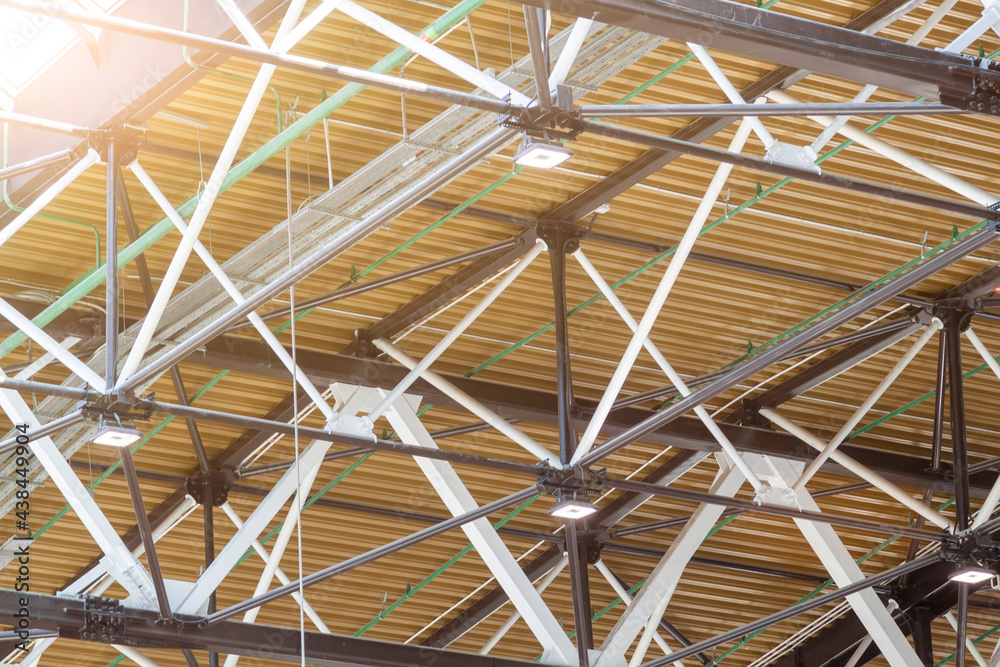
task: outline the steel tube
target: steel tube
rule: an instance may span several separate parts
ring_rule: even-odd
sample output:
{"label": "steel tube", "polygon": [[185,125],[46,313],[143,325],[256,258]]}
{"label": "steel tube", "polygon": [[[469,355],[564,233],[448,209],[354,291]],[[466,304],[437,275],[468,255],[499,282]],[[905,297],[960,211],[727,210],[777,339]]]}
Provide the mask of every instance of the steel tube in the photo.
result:
{"label": "steel tube", "polygon": [[[805,486],[820,469],[829,457],[834,454],[839,446],[851,433],[878,400],[899,376],[937,331],[943,327],[943,323],[935,317],[932,322],[902,356],[876,387],[865,399],[829,442],[819,448],[821,453],[812,460],[796,481],[792,487],[795,492],[803,490]],[[930,519],[939,525],[942,518],[939,514],[937,518]],[[903,493],[897,486],[892,494]],[[807,443],[814,446],[814,441]],[[951,526],[949,521],[948,523],[944,527]],[[885,490],[889,487],[879,487]],[[841,457],[842,461],[847,457]]]}
{"label": "steel tube", "polygon": [[[1000,500],[1000,477],[998,477],[982,505],[978,515],[970,527],[975,530],[990,519]],[[980,355],[997,377],[1000,380],[1000,367],[975,332],[970,328],[965,331],[965,334]]]}
{"label": "steel tube", "polygon": [[965,411],[964,396],[964,382],[962,366],[961,339],[962,312],[953,310],[948,313],[946,324],[948,360],[950,421],[953,467],[955,482],[955,531],[960,532],[969,527],[971,516]]}
{"label": "steel tube", "polygon": [[524,5],[523,10],[534,78],[536,86],[536,98],[541,109],[545,111],[551,108],[553,103],[551,92],[548,82],[549,74],[549,65],[547,58],[544,37],[539,16],[543,11]]}
{"label": "steel tube", "polygon": [[105,313],[105,392],[109,392],[113,389],[117,370],[119,310],[119,292],[117,254],[118,208],[117,196],[118,192],[117,180],[119,176],[118,163],[119,158],[115,139],[110,139],[106,146],[107,156],[106,210]]}
{"label": "steel tube", "polygon": [[537,239],[534,246],[505,274],[496,283],[486,295],[439,341],[393,389],[386,393],[380,402],[367,415],[373,421],[383,414],[431,365],[510,285],[533,261],[547,247],[543,241]]}
{"label": "steel tube", "polygon": [[894,188],[889,186],[852,179],[847,177],[813,172],[807,169],[770,163],[764,160],[680,140],[588,121],[576,121],[576,129],[608,138],[626,141],[664,150],[678,152],[700,158],[734,165],[743,168],[790,177],[803,181],[861,193],[959,214],[977,219],[1000,220],[1000,213],[987,208]]}
{"label": "steel tube", "polygon": [[131,501],[136,518],[136,525],[139,531],[156,595],[161,616],[165,619],[170,621],[173,617],[155,547],[155,542],[146,512],[140,489],[139,482],[129,448],[119,447],[119,454]]}
{"label": "steel tube", "polygon": [[938,531],[918,530],[907,526],[891,524],[798,509],[789,507],[764,504],[759,505],[751,501],[703,492],[662,486],[610,477],[605,480],[609,487],[692,502],[712,504],[754,512],[843,526],[884,534],[916,537],[920,539],[939,542],[945,538],[944,534]]}
{"label": "steel tube", "polygon": [[940,559],[940,554],[930,554],[925,556],[840,588],[824,595],[818,596],[714,637],[691,645],[663,658],[644,663],[641,667],[665,667],[674,661],[683,659],[735,639],[820,607],[853,594],[881,584],[919,569]]}
{"label": "steel tube", "polygon": [[[25,434],[32,440],[54,434],[62,429],[83,421],[84,418],[81,411],[76,411],[70,414],[51,421],[43,425],[38,429],[32,432]],[[0,442],[0,456],[15,449],[19,446],[15,438],[11,438]]]}
{"label": "steel tube", "polygon": [[235,307],[161,357],[135,373],[130,380],[122,384],[121,390],[133,390],[148,380],[152,379],[196,350],[209,340],[222,333],[231,325],[262,306],[293,284],[308,276],[373,231],[421,201],[460,173],[473,166],[483,157],[500,149],[513,139],[517,132],[500,128],[454,159],[443,169],[427,179],[399,199],[371,215],[351,231],[338,237],[280,276],[268,286],[259,290],[247,299],[243,305]]}
{"label": "steel tube", "polygon": [[[287,460],[281,462],[253,467],[241,470],[237,470],[235,473],[238,478],[245,478],[275,472],[283,471],[295,465],[295,460]],[[358,447],[326,454],[321,461],[326,462],[365,454],[374,451],[370,448],[364,447]]]}
{"label": "steel tube", "polygon": [[256,597],[229,607],[190,624],[201,627],[217,623],[249,610],[278,599],[302,588],[311,586],[451,530],[514,504],[522,502],[537,494],[537,488],[532,486],[488,504],[483,505],[472,511],[459,515],[329,567]]}
{"label": "steel tube", "polygon": [[[362,283],[347,283],[340,288],[327,294],[296,302],[296,309],[302,311],[400,282],[515,247],[517,237],[461,253],[412,268],[400,271],[387,276]],[[265,321],[275,318],[290,315],[291,307],[277,309],[261,314],[260,318]]]}
{"label": "steel tube", "polygon": [[0,0],[0,5],[31,12],[39,12],[71,23],[88,25],[233,57],[356,83],[435,100],[449,104],[456,104],[496,113],[506,113],[511,106],[504,102],[461,92],[350,67],[333,65],[318,60],[283,54],[167,28],[155,26],[110,15],[100,15],[58,8],[56,6],[21,0]]}
{"label": "steel tube", "polygon": [[696,406],[701,405],[733,385],[750,377],[774,363],[785,355],[834,330],[838,327],[947,266],[995,240],[998,232],[997,223],[991,223],[967,236],[905,272],[869,289],[851,302],[845,304],[838,310],[790,335],[782,341],[752,357],[691,394],[609,440],[581,461],[584,466],[591,465],[678,417]]}
{"label": "steel tube", "polygon": [[[83,138],[87,138],[94,134],[95,130],[66,123],[44,119],[4,110],[0,110],[0,123],[5,123]],[[43,9],[37,9],[27,11],[48,11],[47,7]]]}
{"label": "steel tube", "polygon": [[[554,247],[549,248],[550,269],[552,284],[556,363],[557,403],[557,412],[559,447],[559,461],[562,466],[567,466],[574,454],[577,442],[577,434],[572,422],[572,409],[574,404],[568,323],[568,310],[566,290],[566,254],[568,246],[574,242],[557,231],[552,238]],[[573,557],[570,561],[571,572],[575,569]],[[531,12],[536,10],[526,7],[525,11]],[[591,638],[584,632],[584,638]],[[581,655],[581,661],[585,660],[585,656]]]}
{"label": "steel tube", "polygon": [[0,169],[0,181],[44,168],[44,167],[59,163],[69,159],[73,157],[73,151],[69,149],[61,151],[37,158],[29,160]]}
{"label": "steel tube", "polygon": [[963,114],[971,112],[936,103],[922,102],[918,103],[788,103],[763,105],[749,104],[683,104],[661,105],[580,105],[578,114],[583,118],[643,117],[742,117],[799,116],[835,114],[840,115],[920,115]]}
{"label": "steel tube", "polygon": [[[593,648],[593,633],[591,620],[590,591],[585,548],[580,542],[577,524],[575,519],[568,519],[564,521],[571,588],[572,605],[579,660],[579,667],[590,667],[589,650]],[[581,548],[585,551],[581,555]]]}

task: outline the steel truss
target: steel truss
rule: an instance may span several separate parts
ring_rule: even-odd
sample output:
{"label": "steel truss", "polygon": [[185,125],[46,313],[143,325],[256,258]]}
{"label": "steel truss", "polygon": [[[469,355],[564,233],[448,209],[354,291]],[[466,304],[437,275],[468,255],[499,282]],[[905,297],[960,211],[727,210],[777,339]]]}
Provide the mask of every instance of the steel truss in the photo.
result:
{"label": "steel truss", "polygon": [[[546,36],[546,11],[563,8],[551,0],[523,0],[530,56],[502,76],[492,77],[349,0],[326,0],[303,18],[304,1],[292,0],[272,45],[267,45],[232,1],[219,2],[250,45],[20,0],[0,0],[0,5],[43,10],[66,21],[119,31],[261,63],[259,75],[188,224],[135,159],[138,149],[125,135],[4,113],[0,120],[86,138],[93,144],[0,170],[0,179],[75,160],[30,207],[0,233],[1,245],[99,158],[107,164],[107,239],[116,239],[120,218],[133,245],[142,242],[121,173],[130,168],[184,238],[158,290],[140,252],[134,256],[148,308],[145,319],[122,326],[118,305],[119,248],[108,243],[105,272],[107,304],[101,336],[76,350],[52,336],[72,329],[73,314],[57,322],[0,298],[0,312],[16,333],[32,338],[72,374],[62,386],[31,381],[31,374],[0,378],[0,406],[13,421],[28,423],[33,450],[103,552],[65,584],[61,597],[0,591],[0,623],[16,624],[18,608],[28,608],[33,629],[42,630],[25,665],[34,664],[56,635],[111,644],[133,660],[146,660],[136,649],[162,647],[209,652],[212,666],[224,652],[230,667],[243,655],[322,665],[400,666],[423,663],[519,667],[532,663],[452,652],[444,648],[510,600],[517,611],[485,648],[491,651],[517,617],[525,619],[550,664],[603,667],[623,664],[636,639],[631,666],[661,667],[697,656],[733,639],[846,597],[854,612],[800,646],[794,665],[859,665],[882,652],[893,667],[917,667],[929,655],[929,621],[955,608],[957,667],[964,665],[971,586],[945,583],[957,560],[1000,560],[992,534],[1000,528],[998,460],[970,465],[966,436],[960,336],[965,335],[1000,381],[1000,366],[969,324],[991,319],[982,296],[1000,283],[995,267],[931,300],[905,291],[998,239],[997,197],[875,139],[865,145],[972,201],[955,201],[819,172],[814,164],[772,160],[776,143],[759,118],[783,114],[815,117],[828,133],[858,134],[846,121],[819,114],[1000,112],[1000,67],[959,54],[990,24],[978,22],[942,52],[866,35],[921,3],[886,0],[844,28],[832,28],[724,0],[581,0],[570,8],[581,20],[556,39]],[[339,355],[299,351],[293,358],[263,324],[287,310],[255,314],[273,298],[511,142],[520,130],[534,134],[546,127],[573,137],[586,133],[648,146],[646,154],[538,220],[503,219],[526,229],[512,239],[366,283],[349,285],[297,307],[316,306],[453,266],[465,265],[443,282],[364,330]],[[266,249],[267,236],[245,253],[270,261],[256,289],[237,286],[198,239],[274,68],[290,68],[457,105],[426,126],[421,137],[448,147],[425,152],[422,178],[383,184],[386,200],[376,201],[360,175],[339,185],[286,225],[302,238],[322,239],[286,269]],[[733,165],[976,218],[982,222],[886,280],[862,286],[697,253],[692,247]],[[681,378],[648,335],[674,281],[689,258],[852,291],[823,317],[739,364],[690,381]],[[308,587],[455,528],[463,529],[499,584],[412,647],[332,635],[308,600]],[[697,548],[720,516],[740,512],[769,513],[795,522],[839,589],[694,644],[665,618],[674,588],[690,562],[807,580],[806,574],[697,557]],[[323,461],[371,453],[413,457],[452,516],[409,513],[405,518],[428,526],[377,548],[292,581],[278,565]],[[612,76],[663,41],[622,28],[683,40],[708,27],[718,48],[937,99],[942,103],[804,105],[775,91],[806,74],[785,65],[739,92],[697,43],[690,46],[731,101],[726,105],[575,107],[566,99]],[[645,242],[588,230],[577,221],[682,153],[721,163],[642,320],[635,320],[582,250],[591,241],[659,251]],[[555,393],[436,374],[429,366],[544,251],[549,255],[555,335]],[[93,431],[93,420],[151,417],[158,414],[183,417],[199,463],[196,473],[175,479],[137,469],[127,448],[120,458],[137,524],[121,537],[88,495],[52,436],[79,441]],[[930,461],[842,444],[878,398],[926,343],[939,337],[933,453]],[[482,93],[465,93],[286,54],[289,49],[332,12],[340,11],[473,84]],[[581,264],[633,338],[599,402],[574,395],[566,274],[569,257]],[[919,332],[919,338],[834,438],[825,441],[781,415],[778,406]],[[294,393],[263,418],[190,406],[180,361],[296,379]],[[587,520],[566,519],[564,534],[490,526],[488,515],[538,495],[595,494],[607,489],[624,491]],[[921,516],[913,526],[821,512],[806,485],[819,469],[863,480],[824,493],[873,488]],[[202,505],[206,570],[180,599],[168,595],[155,544],[198,504]],[[391,338],[489,280],[491,289],[424,359],[411,359]],[[864,579],[832,526],[911,538],[906,561]],[[717,422],[703,404],[780,361],[836,347],[840,350],[751,398]],[[603,460],[639,440],[679,449],[638,481],[595,470]],[[495,428],[538,461],[529,463],[441,448],[436,441],[487,428]],[[480,506],[452,467],[457,463],[522,475],[525,489]],[[591,564],[629,606],[611,633],[598,646],[591,623]],[[219,611],[215,592],[248,548],[265,560],[264,572],[252,596]],[[661,137],[585,119],[626,115],[703,116],[672,137]],[[660,562],[633,598],[600,558],[602,551],[653,557]],[[261,605],[292,596],[321,632],[262,626],[251,623]],[[694,503],[693,515],[618,529],[616,525],[653,495]],[[652,356],[670,384],[646,395],[618,396],[641,348]],[[256,467],[244,463],[273,433],[310,439],[299,460]],[[575,647],[540,595],[565,567],[571,583]],[[416,415],[421,402],[467,410],[480,422],[430,434]],[[871,329],[819,340],[891,299],[911,306],[904,315]],[[198,431],[201,421],[235,425],[248,432],[211,461]],[[668,551],[642,550],[614,538],[684,524]],[[720,472],[708,493],[671,485],[714,452]],[[174,297],[174,286],[192,251],[209,267],[213,277]],[[552,545],[521,567],[501,539],[504,534],[537,539]],[[147,513],[140,480],[184,481],[166,502]],[[737,116],[745,119],[727,151],[699,145]],[[517,422],[545,423],[559,432],[557,452],[527,435]],[[167,371],[180,400],[171,404],[142,394],[154,380]],[[324,429],[295,423],[298,400],[312,402],[327,420]],[[927,506],[934,491],[955,492],[957,510],[954,521]],[[257,537],[291,498],[279,539],[267,550]],[[219,550],[215,537],[216,506],[237,526],[236,535]],[[232,492],[263,498],[250,517],[239,517],[227,499]],[[45,394],[51,421],[42,425],[18,392]],[[227,304],[221,317],[188,318],[191,303]],[[941,449],[946,391],[950,405],[951,461],[944,463]],[[379,515],[375,505],[327,499],[318,505]],[[766,144],[767,160],[741,153],[752,130]],[[115,580],[131,594],[128,606],[98,596]],[[261,333],[262,343],[224,335],[246,320]],[[266,472],[283,473],[272,489],[239,482]],[[376,438],[372,422],[385,415],[399,438]],[[380,164],[402,164],[411,159],[406,145],[389,150]],[[675,392],[678,400],[657,411],[635,406]],[[587,49],[611,51],[610,65],[586,62]],[[778,105],[743,104],[767,92],[785,101]],[[734,498],[745,481],[754,488],[754,501]],[[646,652],[654,640],[666,655],[647,661]],[[934,553],[917,555],[920,541],[940,544]],[[919,502],[898,485],[925,490]],[[880,596],[893,583],[893,607]],[[673,651],[659,629],[682,645]],[[972,498],[986,499],[974,518]]]}

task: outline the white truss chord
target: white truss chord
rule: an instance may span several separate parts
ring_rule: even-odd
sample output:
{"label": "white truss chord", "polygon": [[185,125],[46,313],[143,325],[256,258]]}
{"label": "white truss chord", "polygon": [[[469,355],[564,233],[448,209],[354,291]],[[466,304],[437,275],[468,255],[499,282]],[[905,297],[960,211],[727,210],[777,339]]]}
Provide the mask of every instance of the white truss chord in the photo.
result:
{"label": "white truss chord", "polygon": [[867,397],[820,453],[808,466],[792,487],[793,491],[798,492],[802,490],[831,455],[850,434],[884,393],[907,367],[926,344],[943,326],[941,320],[935,317],[930,324],[922,333],[879,384]]}
{"label": "white truss chord", "polygon": [[105,383],[103,378],[28,318],[23,315],[4,299],[0,298],[0,315],[20,329],[30,338],[40,345],[57,359],[72,372],[100,392],[105,391]]}
{"label": "white truss chord", "polygon": [[[920,667],[922,663],[893,618],[874,590],[869,588],[860,592],[845,596],[851,607],[885,657],[891,667]],[[793,520],[837,586],[842,588],[865,578],[854,558],[837,535],[832,525],[801,519]],[[763,478],[769,469],[773,476],[768,480],[776,488],[782,485],[789,487],[800,476],[803,465],[798,462],[751,454],[747,459],[757,462],[754,467]],[[814,512],[822,511],[807,491],[802,491],[796,498],[797,504],[801,509]],[[783,494],[775,494],[774,499],[777,504],[795,507]]]}
{"label": "white truss chord", "polygon": [[[639,323],[639,327],[632,337],[587,427],[582,435],[572,460],[573,465],[578,463],[592,448],[643,346],[643,342],[648,338],[668,296],[701,231],[711,212],[732,169],[732,165],[720,164],[659,283]],[[750,133],[750,125],[744,121],[740,125],[727,150],[740,153]]]}
{"label": "white truss chord", "polygon": [[[912,497],[905,491],[882,476],[856,461],[839,450],[834,450],[829,454],[834,462],[883,491],[915,513],[919,514],[932,523],[945,530],[954,530],[954,523],[939,512]],[[822,451],[829,445],[815,435],[790,420],[773,409],[762,408],[759,414],[814,448]]]}
{"label": "white truss chord", "polygon": [[[633,603],[627,608],[601,646],[601,655],[594,667],[612,667],[620,662],[641,631],[644,635],[633,656],[631,664],[640,662],[687,565],[725,510],[721,505],[701,504],[694,512],[634,598]],[[708,492],[733,498],[746,480],[742,472],[724,461],[720,461],[720,469]]]}
{"label": "white truss chord", "polygon": [[[501,626],[480,649],[478,653],[482,655],[488,654],[521,617],[521,614],[515,609],[508,617]],[[545,576],[541,578],[535,586],[535,590],[540,594],[544,592],[548,587],[559,575],[564,570],[568,563],[568,556],[564,555],[550,570]]]}
{"label": "white truss chord", "polygon": [[[28,380],[41,370],[53,362],[57,358],[51,352],[46,353],[25,367],[16,374],[12,379],[19,380]],[[59,345],[66,350],[71,350],[74,345],[81,340],[78,336],[69,336],[59,342]]]}
{"label": "white truss chord", "polygon": [[[998,202],[1000,198],[901,149],[847,122],[837,130],[839,134],[912,171],[946,188],[983,206],[988,207]],[[799,99],[784,91],[771,91],[766,97],[780,103],[802,103]],[[836,119],[828,116],[807,116],[813,121],[825,127],[833,125]]]}
{"label": "white truss chord", "polygon": [[[148,348],[161,318],[172,296],[173,292],[201,231],[206,223],[211,209],[222,190],[223,182],[230,169],[272,76],[276,69],[274,65],[262,64],[232,128],[188,226],[162,280],[119,375],[116,387],[120,387],[137,371]],[[295,45],[283,38],[292,30],[302,6],[302,2],[293,2],[289,7],[276,35],[274,51],[283,54]],[[314,12],[331,12],[333,7],[322,3]]]}
{"label": "white truss chord", "polygon": [[460,321],[442,339],[389,393],[372,410],[368,417],[373,422],[387,410],[438,357],[485,311],[534,260],[547,246],[540,238],[534,245]]}
{"label": "white truss chord", "polygon": [[92,147],[83,157],[33,201],[10,222],[0,229],[0,245],[6,243],[12,236],[32,219],[48,204],[83,173],[88,168],[100,159],[99,154]]}
{"label": "white truss chord", "polygon": [[593,20],[580,18],[574,23],[571,33],[550,74],[548,82],[550,90],[555,89],[557,85],[564,83],[568,74],[575,62],[581,48],[593,25]]}
{"label": "white truss chord", "polygon": [[[305,373],[296,366],[290,354],[257,313],[252,312],[247,315],[248,319],[274,353],[309,396],[312,401],[328,420],[334,418],[334,412],[322,395]],[[128,166],[165,214],[182,234],[186,232],[187,226],[180,215],[140,164],[136,161]],[[238,305],[245,303],[246,299],[201,241],[197,240],[194,245],[195,252],[234,302]]]}
{"label": "white truss chord", "polygon": [[[638,329],[638,323],[596,268],[583,253],[581,248],[572,254],[634,335]],[[704,406],[698,406],[693,410],[720,445],[733,463],[741,470],[756,492],[761,491],[762,485],[740,454],[712,418]],[[643,346],[679,392],[685,397],[691,393],[687,385],[647,335],[642,342]]]}
{"label": "white truss chord", "polygon": [[[632,604],[633,598],[614,576],[604,563],[603,560],[599,560],[593,565],[603,576],[622,601],[627,608]],[[653,639],[664,654],[668,655],[674,651],[658,631],[653,635]],[[672,663],[675,667],[684,667],[684,663],[679,660]]]}
{"label": "white truss chord", "polygon": [[[547,607],[487,518],[483,518],[463,525],[463,530],[500,585],[546,652],[545,662],[568,666],[577,664],[577,652],[553,614]],[[450,463],[421,457],[413,457],[454,517],[476,509],[478,505]],[[437,445],[417,416],[414,408],[404,396],[392,403],[384,415],[405,444],[437,449]],[[373,399],[379,395],[373,391]]]}
{"label": "white truss chord", "polygon": [[[424,380],[449,396],[467,410],[486,422],[539,459],[557,467],[560,460],[543,446],[475,399],[433,371],[425,370],[420,374]],[[392,344],[382,339],[372,340],[374,346],[402,365],[411,370],[417,367],[418,362]]]}
{"label": "white truss chord", "polygon": [[427,41],[422,39],[369,10],[360,6],[351,0],[342,0],[338,4],[338,10],[396,42],[496,97],[502,99],[509,97],[513,105],[526,106],[530,101],[525,95],[459,59]]}

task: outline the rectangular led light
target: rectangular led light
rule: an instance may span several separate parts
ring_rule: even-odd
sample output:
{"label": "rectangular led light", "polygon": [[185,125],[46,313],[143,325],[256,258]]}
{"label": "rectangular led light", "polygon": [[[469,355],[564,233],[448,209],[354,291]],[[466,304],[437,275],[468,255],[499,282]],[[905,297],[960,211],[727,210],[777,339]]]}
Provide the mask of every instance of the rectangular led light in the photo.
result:
{"label": "rectangular led light", "polygon": [[596,505],[587,501],[572,499],[566,499],[558,502],[549,513],[552,516],[565,519],[579,519],[593,514],[599,510]]}
{"label": "rectangular led light", "polygon": [[967,566],[959,569],[948,576],[950,580],[962,583],[976,584],[990,579],[997,574],[989,569],[977,566]]}
{"label": "rectangular led light", "polygon": [[546,169],[551,169],[574,155],[570,149],[557,144],[552,144],[529,141],[524,141],[513,159],[514,163],[520,166],[536,167]]}
{"label": "rectangular led light", "polygon": [[131,445],[138,441],[143,436],[142,432],[136,429],[116,425],[102,427],[91,440],[96,444],[117,447],[126,447]]}

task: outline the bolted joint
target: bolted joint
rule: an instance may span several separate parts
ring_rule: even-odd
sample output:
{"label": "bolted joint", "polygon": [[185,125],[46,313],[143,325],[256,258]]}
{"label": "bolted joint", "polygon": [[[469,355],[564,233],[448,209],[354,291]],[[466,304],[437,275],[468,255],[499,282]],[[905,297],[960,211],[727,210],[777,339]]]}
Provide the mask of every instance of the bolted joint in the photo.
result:
{"label": "bolted joint", "polygon": [[209,503],[217,507],[227,502],[229,492],[236,477],[234,471],[230,469],[215,469],[205,473],[200,472],[186,479],[186,485],[187,493],[193,497],[198,504],[205,505]]}
{"label": "bolted joint", "polygon": [[81,640],[94,641],[107,644],[120,643],[125,631],[126,614],[123,605],[116,599],[92,596],[84,596],[84,617],[82,626],[79,632]]}
{"label": "bolted joint", "polygon": [[578,494],[578,495],[599,496],[606,487],[606,468],[595,472],[580,466],[570,468],[559,469],[553,468],[546,469],[537,481],[538,488],[543,493],[554,496]]}
{"label": "bolted joint", "polygon": [[114,391],[107,394],[100,394],[79,402],[78,406],[85,418],[95,421],[103,420],[120,423],[137,421],[150,421],[154,412],[153,402],[155,398],[155,393],[151,393],[146,397],[138,398],[131,392]]}
{"label": "bolted joint", "polygon": [[355,356],[359,358],[370,359],[374,359],[382,354],[375,346],[372,341],[367,329],[359,328],[354,331],[356,353]]}

